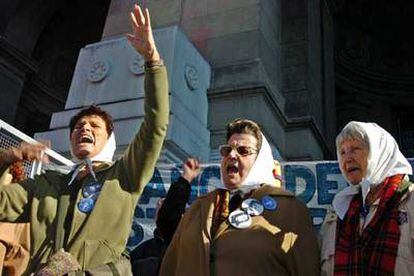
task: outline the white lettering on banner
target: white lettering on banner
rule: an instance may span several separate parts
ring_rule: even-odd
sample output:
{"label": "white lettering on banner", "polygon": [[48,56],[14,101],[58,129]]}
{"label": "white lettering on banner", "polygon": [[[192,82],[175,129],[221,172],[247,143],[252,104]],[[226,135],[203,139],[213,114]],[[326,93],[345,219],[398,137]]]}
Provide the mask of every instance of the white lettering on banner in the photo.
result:
{"label": "white lettering on banner", "polygon": [[[296,195],[298,199],[306,203],[309,209],[315,228],[318,229],[322,223],[327,211],[331,206],[334,195],[340,190],[344,188],[347,184],[342,176],[337,162],[333,161],[321,161],[317,162],[290,162],[282,164],[282,175],[284,180],[283,187]],[[130,238],[127,245],[128,249],[132,249],[142,242],[153,237],[153,232],[155,228],[155,212],[156,204],[158,200],[165,197],[171,184],[177,180],[181,174],[181,165],[177,166],[167,165],[157,167],[152,178],[145,188],[136,207],[134,217]],[[220,168],[218,164],[212,164],[208,165],[204,165],[200,174],[191,184],[191,192],[188,204],[190,205],[198,196],[203,195],[215,189],[215,185],[220,179]],[[409,159],[410,163],[413,167],[414,159]]]}

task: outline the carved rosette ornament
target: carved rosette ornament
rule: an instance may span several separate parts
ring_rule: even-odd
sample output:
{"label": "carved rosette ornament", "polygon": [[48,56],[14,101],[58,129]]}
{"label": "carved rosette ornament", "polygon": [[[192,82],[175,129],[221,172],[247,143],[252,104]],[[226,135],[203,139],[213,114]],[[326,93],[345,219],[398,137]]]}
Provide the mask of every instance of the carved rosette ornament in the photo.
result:
{"label": "carved rosette ornament", "polygon": [[197,89],[198,87],[198,72],[195,66],[188,64],[186,64],[184,70],[184,77],[188,88],[192,91]]}
{"label": "carved rosette ornament", "polygon": [[97,61],[93,63],[89,70],[88,75],[87,77],[90,82],[95,83],[100,82],[107,77],[110,67],[108,62],[104,61]]}
{"label": "carved rosette ornament", "polygon": [[129,69],[132,74],[136,75],[140,75],[144,74],[144,59],[142,58],[143,57],[139,55],[135,57],[130,64]]}

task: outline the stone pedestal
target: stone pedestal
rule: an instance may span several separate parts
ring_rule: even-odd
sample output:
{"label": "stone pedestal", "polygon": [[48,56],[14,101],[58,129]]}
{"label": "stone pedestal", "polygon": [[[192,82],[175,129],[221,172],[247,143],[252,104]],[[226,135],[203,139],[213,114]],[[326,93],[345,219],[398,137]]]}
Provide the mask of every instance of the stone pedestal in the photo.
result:
{"label": "stone pedestal", "polygon": [[[51,140],[53,149],[69,155],[69,122],[71,117],[81,109],[92,104],[99,105],[113,116],[117,143],[117,154],[122,153],[138,130],[144,116],[143,104],[144,100],[144,84],[143,58],[137,54],[124,37],[88,45],[80,52],[69,94],[64,111],[53,114],[49,131],[35,134],[37,138],[47,139]],[[178,162],[189,155],[198,157],[202,160],[207,161],[209,157],[210,134],[207,128],[207,119],[208,105],[206,93],[210,83],[210,66],[202,57],[177,26],[173,26],[156,30],[154,34],[159,51],[168,69],[170,94],[170,123],[166,140],[160,162]]]}

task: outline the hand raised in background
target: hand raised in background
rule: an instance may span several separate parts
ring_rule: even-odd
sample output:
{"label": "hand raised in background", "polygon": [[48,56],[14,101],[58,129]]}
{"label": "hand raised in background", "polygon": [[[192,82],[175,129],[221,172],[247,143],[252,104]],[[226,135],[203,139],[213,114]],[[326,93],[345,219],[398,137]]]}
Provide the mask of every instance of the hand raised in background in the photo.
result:
{"label": "hand raised in background", "polygon": [[198,176],[200,172],[200,165],[198,159],[194,158],[188,158],[184,164],[183,165],[183,170],[182,177],[188,181],[189,183],[193,182],[191,181]]}

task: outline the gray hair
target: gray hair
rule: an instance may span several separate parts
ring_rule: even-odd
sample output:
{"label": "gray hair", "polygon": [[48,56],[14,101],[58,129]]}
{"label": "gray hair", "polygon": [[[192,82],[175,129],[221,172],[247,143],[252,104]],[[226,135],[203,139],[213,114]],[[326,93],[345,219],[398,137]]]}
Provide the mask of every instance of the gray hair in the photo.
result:
{"label": "gray hair", "polygon": [[353,139],[362,141],[366,146],[369,150],[369,139],[366,131],[360,123],[355,121],[351,121],[343,128],[336,138],[336,149],[339,150],[340,146],[344,140],[349,139]]}

